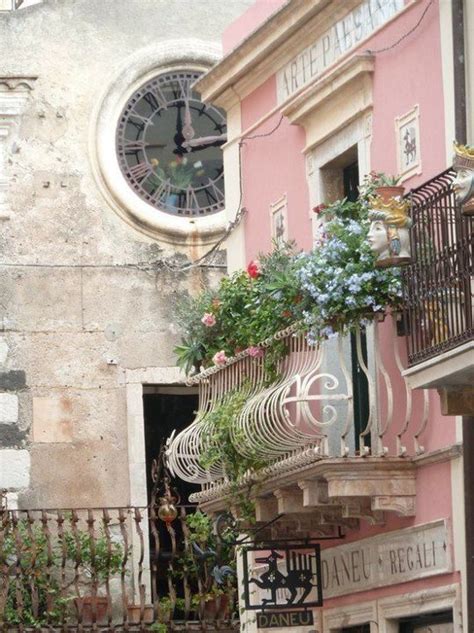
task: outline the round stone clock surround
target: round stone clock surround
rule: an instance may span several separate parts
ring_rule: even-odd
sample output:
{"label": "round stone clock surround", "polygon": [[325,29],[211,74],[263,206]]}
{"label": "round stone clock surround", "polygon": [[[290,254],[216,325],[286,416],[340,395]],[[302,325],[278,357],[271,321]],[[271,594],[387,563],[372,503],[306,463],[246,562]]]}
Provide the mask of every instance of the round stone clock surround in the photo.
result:
{"label": "round stone clock surround", "polygon": [[148,235],[172,243],[180,242],[185,244],[190,239],[205,244],[215,241],[216,237],[224,231],[226,221],[224,212],[215,209],[209,213],[183,214],[172,213],[163,205],[164,210],[151,205],[135,192],[123,174],[116,149],[117,145],[116,136],[118,123],[130,98],[142,87],[160,75],[168,73],[189,71],[199,73],[204,72],[220,58],[220,50],[218,46],[209,45],[198,40],[172,40],[142,50],[126,62],[121,70],[108,88],[95,113],[91,133],[91,154],[94,171],[102,191],[112,208],[125,220]]}

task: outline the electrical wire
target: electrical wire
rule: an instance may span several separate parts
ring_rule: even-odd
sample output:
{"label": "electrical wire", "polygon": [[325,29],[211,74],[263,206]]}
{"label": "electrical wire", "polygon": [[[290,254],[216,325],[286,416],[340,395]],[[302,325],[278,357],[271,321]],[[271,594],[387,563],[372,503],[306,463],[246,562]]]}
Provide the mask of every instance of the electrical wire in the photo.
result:
{"label": "electrical wire", "polygon": [[395,42],[389,46],[379,49],[373,50],[369,49],[365,52],[372,54],[377,54],[386,52],[396,47],[414,32],[421,24],[427,12],[432,5],[435,0],[430,0],[428,4],[427,4],[418,21],[412,28],[403,35]]}
{"label": "electrical wire", "polygon": [[182,266],[176,266],[165,261],[162,262],[163,266],[169,270],[178,273],[185,272],[194,268],[201,267],[204,261],[214,254],[240,223],[243,217],[247,211],[245,207],[242,207],[243,195],[242,162],[242,148],[246,141],[268,137],[275,133],[281,125],[285,116],[282,114],[279,120],[273,128],[269,132],[247,136],[243,136],[240,140],[238,145],[239,179],[239,200],[234,219],[228,224],[224,233],[218,241],[212,246],[210,250],[194,261]]}

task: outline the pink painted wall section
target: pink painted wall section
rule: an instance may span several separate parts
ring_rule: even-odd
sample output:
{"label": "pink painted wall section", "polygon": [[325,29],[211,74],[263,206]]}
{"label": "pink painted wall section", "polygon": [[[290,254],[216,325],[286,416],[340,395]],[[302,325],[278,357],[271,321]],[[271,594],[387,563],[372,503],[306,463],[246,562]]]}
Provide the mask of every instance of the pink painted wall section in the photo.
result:
{"label": "pink painted wall section", "polygon": [[[404,183],[407,188],[416,187],[446,168],[444,136],[444,124],[445,120],[441,66],[441,50],[438,0],[427,9],[426,15],[416,31],[405,39],[392,50],[375,54],[376,59],[373,89],[374,104],[372,158],[372,169],[391,174],[397,173],[395,134],[395,117],[404,115],[412,109],[415,105],[419,105],[422,167],[423,171],[421,175],[412,177]],[[428,0],[422,0],[374,36],[363,48],[376,51],[395,43],[417,23],[428,4]]]}
{"label": "pink painted wall section", "polygon": [[[387,534],[393,531],[424,524],[441,519],[446,519],[449,535],[452,530],[451,514],[452,510],[450,463],[446,462],[438,464],[433,464],[422,467],[417,471],[416,492],[416,516],[411,518],[397,518],[390,515],[383,527],[369,525],[362,520],[359,530],[348,533],[343,541],[328,541],[323,547],[332,547],[343,544],[360,541],[360,539],[372,537],[382,533]],[[383,598],[390,595],[399,595],[403,593],[442,586],[459,582],[459,572],[453,572],[419,580],[358,593],[348,596],[324,600],[324,608],[330,608],[352,604],[363,601]],[[452,539],[448,546],[453,560],[454,553]]]}
{"label": "pink painted wall section", "polygon": [[254,31],[285,3],[288,0],[256,0],[256,2],[225,30],[223,34],[223,41],[224,55],[228,53],[237,46],[249,35]]}
{"label": "pink painted wall section", "polygon": [[[241,103],[241,118],[242,130],[246,130],[257,123],[261,119],[274,109],[276,105],[276,82],[275,75],[271,77],[255,89],[249,97],[243,99]],[[249,133],[252,136],[254,132]]]}
{"label": "pink painted wall section", "polygon": [[[285,118],[278,128],[269,136],[260,138],[248,139],[242,149],[243,189],[243,204],[247,210],[245,225],[245,249],[247,261],[254,258],[261,252],[266,252],[272,249],[270,206],[286,195],[288,208],[288,237],[297,241],[305,249],[311,248],[311,225],[308,217],[309,197],[304,168],[304,158],[301,152],[305,137],[303,129],[290,125]],[[277,114],[267,120],[255,130],[251,131],[251,136],[268,133],[277,126],[281,116]]]}

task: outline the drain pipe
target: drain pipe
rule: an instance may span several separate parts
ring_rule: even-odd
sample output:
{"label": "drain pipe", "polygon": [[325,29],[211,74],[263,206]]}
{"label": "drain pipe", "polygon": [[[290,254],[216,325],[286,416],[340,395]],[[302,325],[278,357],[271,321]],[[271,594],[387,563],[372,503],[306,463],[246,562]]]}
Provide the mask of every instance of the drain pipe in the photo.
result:
{"label": "drain pipe", "polygon": [[456,141],[463,144],[467,143],[467,122],[466,97],[465,59],[464,12],[464,0],[452,0],[452,24],[453,46],[454,84],[455,108],[455,123]]}
{"label": "drain pipe", "polygon": [[[467,600],[467,622],[464,629],[470,633],[474,633],[474,417],[463,416],[462,421],[463,443],[463,462],[464,484],[465,514],[466,562],[466,576],[465,580]],[[467,142],[467,116],[466,101],[465,50],[464,23],[464,0],[452,0],[452,25],[455,109],[455,129],[457,142],[464,144]]]}
{"label": "drain pipe", "polygon": [[464,485],[465,523],[466,553],[466,579],[465,577],[467,602],[466,609],[468,621],[462,629],[469,633],[474,633],[474,417],[467,416],[463,416],[462,421],[463,443],[463,463]]}

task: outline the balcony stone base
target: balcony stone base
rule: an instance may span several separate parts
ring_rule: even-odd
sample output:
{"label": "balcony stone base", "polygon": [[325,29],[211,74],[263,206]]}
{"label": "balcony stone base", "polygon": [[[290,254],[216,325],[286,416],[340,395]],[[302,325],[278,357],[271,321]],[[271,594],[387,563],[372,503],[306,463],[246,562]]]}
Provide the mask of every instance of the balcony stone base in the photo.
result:
{"label": "balcony stone base", "polygon": [[440,397],[441,409],[443,415],[459,415],[474,416],[474,386],[463,386],[465,387],[451,388],[447,388],[437,389]]}
{"label": "balcony stone base", "polygon": [[[282,471],[257,482],[248,490],[255,503],[255,518],[258,524],[264,524],[282,515],[277,523],[279,532],[291,531],[292,535],[306,533],[325,533],[336,528],[355,529],[361,519],[373,525],[383,525],[388,512],[400,516],[415,516],[416,464],[408,458],[368,457],[348,458],[323,459],[283,472],[284,462],[281,462]],[[195,494],[194,498],[207,513],[216,514],[233,505],[228,497],[229,491],[224,484]],[[238,514],[238,507],[233,507],[234,514]]]}

